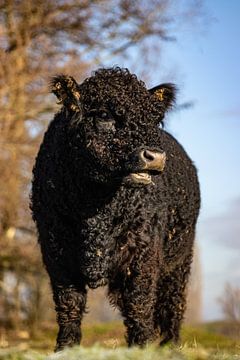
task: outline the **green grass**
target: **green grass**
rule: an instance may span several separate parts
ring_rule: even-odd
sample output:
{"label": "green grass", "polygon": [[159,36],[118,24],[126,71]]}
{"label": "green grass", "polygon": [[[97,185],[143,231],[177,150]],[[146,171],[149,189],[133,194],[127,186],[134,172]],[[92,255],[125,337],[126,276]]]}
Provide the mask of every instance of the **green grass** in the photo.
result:
{"label": "green grass", "polygon": [[213,348],[231,351],[231,349],[234,349],[238,347],[240,352],[240,342],[238,342],[238,341],[223,335],[219,333],[210,332],[203,327],[205,326],[200,326],[198,327],[183,327],[182,334],[182,342],[189,345],[190,346],[194,346],[194,344],[197,344],[207,349],[211,349]]}
{"label": "green grass", "polygon": [[98,346],[94,346],[89,348],[85,347],[78,347],[60,352],[60,353],[47,355],[32,351],[22,351],[22,352],[11,350],[7,350],[0,352],[0,359],[3,360],[55,360],[130,360],[196,360],[203,360],[207,359],[216,360],[235,360],[240,359],[240,355],[236,353],[227,353],[226,351],[205,349],[196,345],[192,347],[185,345],[181,347],[170,348],[168,347],[160,349],[155,346],[150,346],[144,349],[134,348],[129,349],[125,347],[120,347],[111,349]]}
{"label": "green grass", "polygon": [[156,343],[143,349],[137,348],[127,349],[124,337],[124,326],[120,323],[111,323],[83,326],[83,337],[82,346],[66,350],[56,354],[51,353],[55,343],[56,330],[49,328],[39,332],[35,339],[16,341],[11,341],[13,346],[0,350],[0,360],[75,360],[79,359],[90,360],[159,360],[203,360],[207,359],[214,360],[240,360],[240,341],[228,336],[224,336],[221,332],[224,327],[221,323],[204,324],[197,327],[184,326],[182,332],[182,340],[180,346],[169,346],[159,349]]}

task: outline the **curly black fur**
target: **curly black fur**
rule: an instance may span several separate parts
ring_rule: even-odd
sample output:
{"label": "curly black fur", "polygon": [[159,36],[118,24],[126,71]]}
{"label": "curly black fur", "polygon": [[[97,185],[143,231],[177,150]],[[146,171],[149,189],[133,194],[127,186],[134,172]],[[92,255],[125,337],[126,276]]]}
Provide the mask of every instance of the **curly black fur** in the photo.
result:
{"label": "curly black fur", "polygon": [[[170,340],[178,341],[180,324],[184,314],[186,298],[185,292],[191,265],[196,222],[200,205],[199,186],[195,167],[180,144],[161,127],[165,111],[173,104],[175,90],[172,84],[165,84],[148,91],[144,83],[140,81],[125,68],[99,69],[79,86],[72,77],[56,76],[51,83],[52,90],[64,105],[50,124],[40,149],[33,172],[32,205],[33,217],[37,224],[43,260],[51,280],[59,327],[56,350],[78,343],[81,339],[80,326],[85,307],[87,286],[93,288],[104,285],[108,285],[110,302],[121,310],[127,330],[128,345],[136,344],[143,345],[160,334],[162,344]],[[137,155],[141,149],[157,149],[166,153],[165,169],[161,172],[152,172],[152,184],[132,183],[128,174],[142,170]]]}

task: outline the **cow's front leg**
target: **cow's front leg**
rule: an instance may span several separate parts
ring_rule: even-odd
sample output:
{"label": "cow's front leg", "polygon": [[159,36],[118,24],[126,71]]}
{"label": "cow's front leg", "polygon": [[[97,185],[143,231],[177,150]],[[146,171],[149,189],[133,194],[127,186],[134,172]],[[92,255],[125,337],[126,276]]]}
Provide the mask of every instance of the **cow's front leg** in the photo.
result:
{"label": "cow's front leg", "polygon": [[154,321],[154,316],[156,300],[156,288],[155,283],[153,280],[152,275],[143,273],[143,274],[137,276],[128,283],[122,294],[123,305],[122,310],[122,314],[124,318],[124,323],[127,329],[127,342],[129,346],[136,345],[144,345],[153,340],[156,336],[156,325]]}
{"label": "cow's front leg", "polygon": [[124,319],[124,323],[127,329],[126,339],[129,346],[136,345],[144,345],[153,340],[157,334],[157,325],[154,317],[155,313],[156,299],[157,274],[158,270],[154,256],[154,249],[150,248],[141,261],[133,261],[129,267],[126,270],[125,274],[119,273],[115,280],[109,284],[109,293],[110,301],[113,305],[118,306]]}
{"label": "cow's front leg", "polygon": [[81,322],[85,308],[86,302],[86,291],[85,287],[77,287],[73,285],[59,285],[53,284],[53,298],[55,303],[55,307],[57,314],[57,320],[59,327],[59,329],[55,351],[59,351],[66,347],[72,346],[80,343],[81,339]]}

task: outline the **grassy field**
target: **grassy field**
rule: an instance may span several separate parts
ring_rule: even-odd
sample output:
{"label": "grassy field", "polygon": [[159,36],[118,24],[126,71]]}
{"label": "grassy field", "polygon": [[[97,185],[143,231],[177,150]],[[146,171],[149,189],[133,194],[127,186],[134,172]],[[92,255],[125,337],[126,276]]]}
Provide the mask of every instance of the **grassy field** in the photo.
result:
{"label": "grassy field", "polygon": [[89,325],[83,326],[83,337],[82,346],[71,349],[55,354],[51,352],[54,346],[55,330],[47,328],[36,335],[34,339],[30,339],[24,338],[23,334],[17,338],[12,335],[5,343],[6,346],[0,350],[0,360],[41,360],[45,359],[52,360],[75,360],[79,359],[90,360],[121,360],[125,359],[130,360],[168,360],[192,360],[217,359],[221,360],[236,359],[240,359],[240,340],[221,334],[224,327],[221,323],[204,324],[197,327],[184,326],[182,332],[182,340],[180,346],[169,346],[159,349],[156,343],[143,349],[137,348],[127,349],[124,337],[124,329],[121,323],[107,323],[109,324]]}

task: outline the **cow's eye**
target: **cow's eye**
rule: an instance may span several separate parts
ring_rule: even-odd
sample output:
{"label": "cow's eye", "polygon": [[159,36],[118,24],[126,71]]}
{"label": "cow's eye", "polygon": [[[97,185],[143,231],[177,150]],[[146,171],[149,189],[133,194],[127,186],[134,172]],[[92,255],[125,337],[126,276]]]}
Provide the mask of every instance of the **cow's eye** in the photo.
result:
{"label": "cow's eye", "polygon": [[92,118],[96,127],[99,131],[115,131],[115,120],[112,115],[108,110],[102,109],[92,109],[88,114],[88,116]]}
{"label": "cow's eye", "polygon": [[105,121],[109,119],[111,119],[111,115],[106,111],[102,110],[104,111],[100,111],[97,115],[98,118]]}
{"label": "cow's eye", "polygon": [[104,119],[108,118],[108,113],[106,111],[102,111],[100,114],[100,116],[103,120]]}
{"label": "cow's eye", "polygon": [[98,120],[102,120],[104,121],[111,120],[112,116],[107,110],[101,110],[94,109],[90,110],[87,114],[88,117],[94,118]]}

